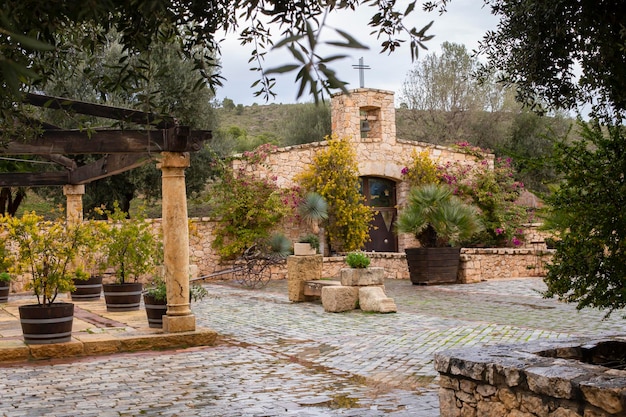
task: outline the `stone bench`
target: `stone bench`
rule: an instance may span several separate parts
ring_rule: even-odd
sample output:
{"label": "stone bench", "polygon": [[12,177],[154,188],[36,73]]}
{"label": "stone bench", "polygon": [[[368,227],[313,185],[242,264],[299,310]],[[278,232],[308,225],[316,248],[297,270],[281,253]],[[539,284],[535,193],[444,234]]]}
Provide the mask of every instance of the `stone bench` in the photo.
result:
{"label": "stone bench", "polygon": [[309,281],[305,281],[304,286],[304,295],[308,297],[314,297],[321,298],[322,288],[328,286],[337,286],[341,285],[341,281],[325,280],[311,280]]}

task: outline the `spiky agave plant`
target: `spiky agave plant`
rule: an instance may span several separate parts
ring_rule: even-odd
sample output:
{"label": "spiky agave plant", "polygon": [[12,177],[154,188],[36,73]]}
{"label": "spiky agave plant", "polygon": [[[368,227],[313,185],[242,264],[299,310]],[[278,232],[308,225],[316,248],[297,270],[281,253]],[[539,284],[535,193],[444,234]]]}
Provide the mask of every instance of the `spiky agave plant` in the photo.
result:
{"label": "spiky agave plant", "polygon": [[320,254],[324,254],[325,231],[322,222],[328,218],[328,204],[322,195],[315,192],[308,192],[298,206],[299,214],[305,223],[310,227],[314,234],[318,234],[319,247],[318,249]]}

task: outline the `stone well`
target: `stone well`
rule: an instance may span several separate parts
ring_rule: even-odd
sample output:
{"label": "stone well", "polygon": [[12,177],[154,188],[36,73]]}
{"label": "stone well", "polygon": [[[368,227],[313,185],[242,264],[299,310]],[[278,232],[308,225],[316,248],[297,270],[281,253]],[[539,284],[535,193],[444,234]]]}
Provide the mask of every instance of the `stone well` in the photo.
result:
{"label": "stone well", "polygon": [[435,368],[440,374],[440,417],[484,416],[489,417],[593,417],[626,416],[626,336],[597,339],[571,339],[559,341],[545,341],[516,345],[506,345],[439,352],[435,356]]}

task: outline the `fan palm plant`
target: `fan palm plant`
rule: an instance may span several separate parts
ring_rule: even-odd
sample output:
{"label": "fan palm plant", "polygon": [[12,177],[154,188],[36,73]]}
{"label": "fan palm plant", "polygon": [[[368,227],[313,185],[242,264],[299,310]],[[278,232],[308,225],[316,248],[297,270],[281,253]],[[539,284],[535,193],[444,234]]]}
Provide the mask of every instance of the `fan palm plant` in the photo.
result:
{"label": "fan palm plant", "polygon": [[414,188],[409,192],[407,207],[399,216],[396,226],[399,233],[412,233],[423,247],[435,247],[456,246],[463,242],[482,229],[476,210],[473,206],[466,204],[454,195],[448,186],[440,184],[427,184],[420,187]]}

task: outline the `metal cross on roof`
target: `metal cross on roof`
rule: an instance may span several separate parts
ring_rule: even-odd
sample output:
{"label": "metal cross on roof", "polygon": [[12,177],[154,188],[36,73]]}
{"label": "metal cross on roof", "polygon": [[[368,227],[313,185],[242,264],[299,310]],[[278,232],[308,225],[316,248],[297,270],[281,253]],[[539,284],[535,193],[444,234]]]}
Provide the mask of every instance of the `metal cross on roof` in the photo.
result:
{"label": "metal cross on roof", "polygon": [[352,65],[353,69],[358,69],[359,71],[360,88],[364,88],[364,70],[369,69],[371,69],[369,65],[364,65],[363,61],[363,57],[362,56],[359,60],[359,64],[357,65]]}

